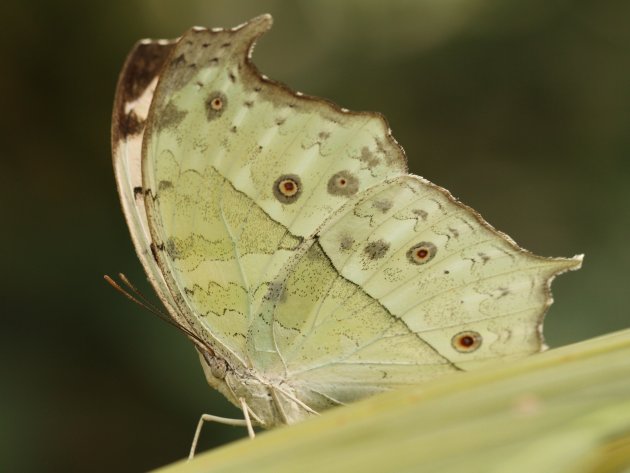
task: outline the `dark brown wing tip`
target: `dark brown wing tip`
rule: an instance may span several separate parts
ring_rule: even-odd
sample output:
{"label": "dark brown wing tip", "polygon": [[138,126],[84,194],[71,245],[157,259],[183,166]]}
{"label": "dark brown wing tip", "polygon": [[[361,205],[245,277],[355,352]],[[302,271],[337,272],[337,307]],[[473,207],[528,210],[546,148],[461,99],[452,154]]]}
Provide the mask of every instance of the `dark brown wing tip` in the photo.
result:
{"label": "dark brown wing tip", "polygon": [[128,116],[124,105],[138,98],[146,89],[156,76],[158,76],[169,53],[175,42],[174,40],[141,40],[136,43],[128,55],[119,76],[115,94],[111,135],[113,148],[120,139],[130,134],[135,134],[141,130],[141,125],[133,114]]}

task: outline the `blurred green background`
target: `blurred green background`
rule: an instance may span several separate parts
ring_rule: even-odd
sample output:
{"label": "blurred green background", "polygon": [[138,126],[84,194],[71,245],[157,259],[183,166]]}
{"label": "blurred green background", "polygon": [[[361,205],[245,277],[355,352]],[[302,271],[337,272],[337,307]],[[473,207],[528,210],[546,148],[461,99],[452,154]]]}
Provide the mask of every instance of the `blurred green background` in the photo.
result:
{"label": "blurred green background", "polygon": [[[386,115],[396,137],[408,152],[411,171],[447,188],[523,246],[542,255],[568,256],[586,253],[583,270],[560,277],[554,284],[555,304],[549,312],[545,331],[550,345],[557,346],[629,326],[630,287],[628,283],[630,215],[630,1],[504,0],[345,1],[319,0],[203,1],[112,0],[105,2],[17,1],[3,3],[1,91],[2,99],[1,246],[3,250],[0,391],[0,471],[143,471],[185,457],[199,415],[203,412],[235,416],[239,413],[207,386],[191,344],[175,330],[124,299],[103,282],[102,274],[123,271],[149,294],[121,213],[111,168],[109,136],[111,106],[118,72],[133,42],[144,37],[176,37],[192,25],[233,26],[265,11],[274,15],[275,27],[257,46],[254,61],[264,73],[306,93],[326,97],[352,109],[380,111]],[[201,450],[245,435],[242,429],[209,425],[203,432]]]}

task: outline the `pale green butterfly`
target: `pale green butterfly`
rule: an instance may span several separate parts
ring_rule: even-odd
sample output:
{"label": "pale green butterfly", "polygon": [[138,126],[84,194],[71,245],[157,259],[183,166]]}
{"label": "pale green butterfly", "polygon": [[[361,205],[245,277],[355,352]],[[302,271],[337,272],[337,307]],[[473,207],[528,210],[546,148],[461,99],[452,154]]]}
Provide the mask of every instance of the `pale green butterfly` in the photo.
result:
{"label": "pale green butterfly", "polygon": [[273,19],[265,14],[231,30],[194,28],[175,41],[140,41],[130,53],[118,83],[113,120],[113,155],[120,197],[136,250],[151,282],[173,321],[194,341],[208,382],[242,410],[248,423],[266,427],[294,423],[320,411],[383,391],[424,381],[446,373],[477,368],[496,358],[511,359],[542,350],[542,318],[551,301],[550,282],[557,274],[580,267],[581,258],[542,258],[527,252],[441,188],[420,177],[408,174],[405,156],[380,114],[351,112],[322,99],[305,96],[261,75],[249,60],[256,39],[270,28]]}

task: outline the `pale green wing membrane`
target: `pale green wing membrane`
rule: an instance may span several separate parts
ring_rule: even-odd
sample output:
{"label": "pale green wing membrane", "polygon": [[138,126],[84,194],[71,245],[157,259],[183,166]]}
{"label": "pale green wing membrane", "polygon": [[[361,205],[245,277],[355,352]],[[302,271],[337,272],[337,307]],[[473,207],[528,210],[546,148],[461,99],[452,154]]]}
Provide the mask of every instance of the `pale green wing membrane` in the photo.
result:
{"label": "pale green wing membrane", "polygon": [[349,113],[323,101],[297,95],[261,76],[249,62],[249,52],[256,38],[270,27],[270,17],[263,16],[235,30],[191,30],[180,39],[162,72],[152,105],[144,147],[143,171],[147,206],[151,213],[152,233],[162,268],[183,312],[194,314],[213,335],[245,364],[251,367],[254,357],[260,364],[265,356],[275,357],[270,327],[253,333],[249,327],[259,319],[252,310],[264,296],[280,270],[306,237],[312,235],[328,216],[355,195],[390,176],[404,173],[406,168],[402,150],[389,135],[385,121],[374,114]]}
{"label": "pale green wing membrane", "polygon": [[458,202],[446,191],[416,176],[406,175],[387,181],[368,190],[339,211],[312,240],[307,251],[291,264],[275,298],[267,301],[267,316],[273,319],[274,335],[287,377],[302,387],[305,399],[317,394],[345,402],[388,388],[419,382],[443,372],[478,367],[489,360],[514,358],[540,351],[542,347],[542,317],[551,300],[549,285],[555,275],[579,267],[581,259],[543,258],[528,253],[491,227],[474,211]]}

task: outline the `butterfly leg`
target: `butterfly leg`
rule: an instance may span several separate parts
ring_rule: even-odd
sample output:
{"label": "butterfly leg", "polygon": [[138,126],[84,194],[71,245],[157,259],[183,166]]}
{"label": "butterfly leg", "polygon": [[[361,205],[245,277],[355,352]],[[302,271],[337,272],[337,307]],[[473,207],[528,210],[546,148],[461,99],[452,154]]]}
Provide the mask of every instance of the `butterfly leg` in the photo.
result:
{"label": "butterfly leg", "polygon": [[255,437],[255,433],[253,429],[253,427],[250,416],[250,410],[243,397],[239,398],[245,419],[244,418],[247,428],[249,437],[252,439]]}
{"label": "butterfly leg", "polygon": [[[246,413],[246,419],[234,419],[221,417],[207,414],[203,414],[200,418],[195,432],[189,455],[188,460],[193,459],[197,445],[204,422],[214,422],[226,425],[239,426],[247,426],[248,432],[254,429],[251,427],[251,423]],[[249,437],[252,437],[251,433]]]}

